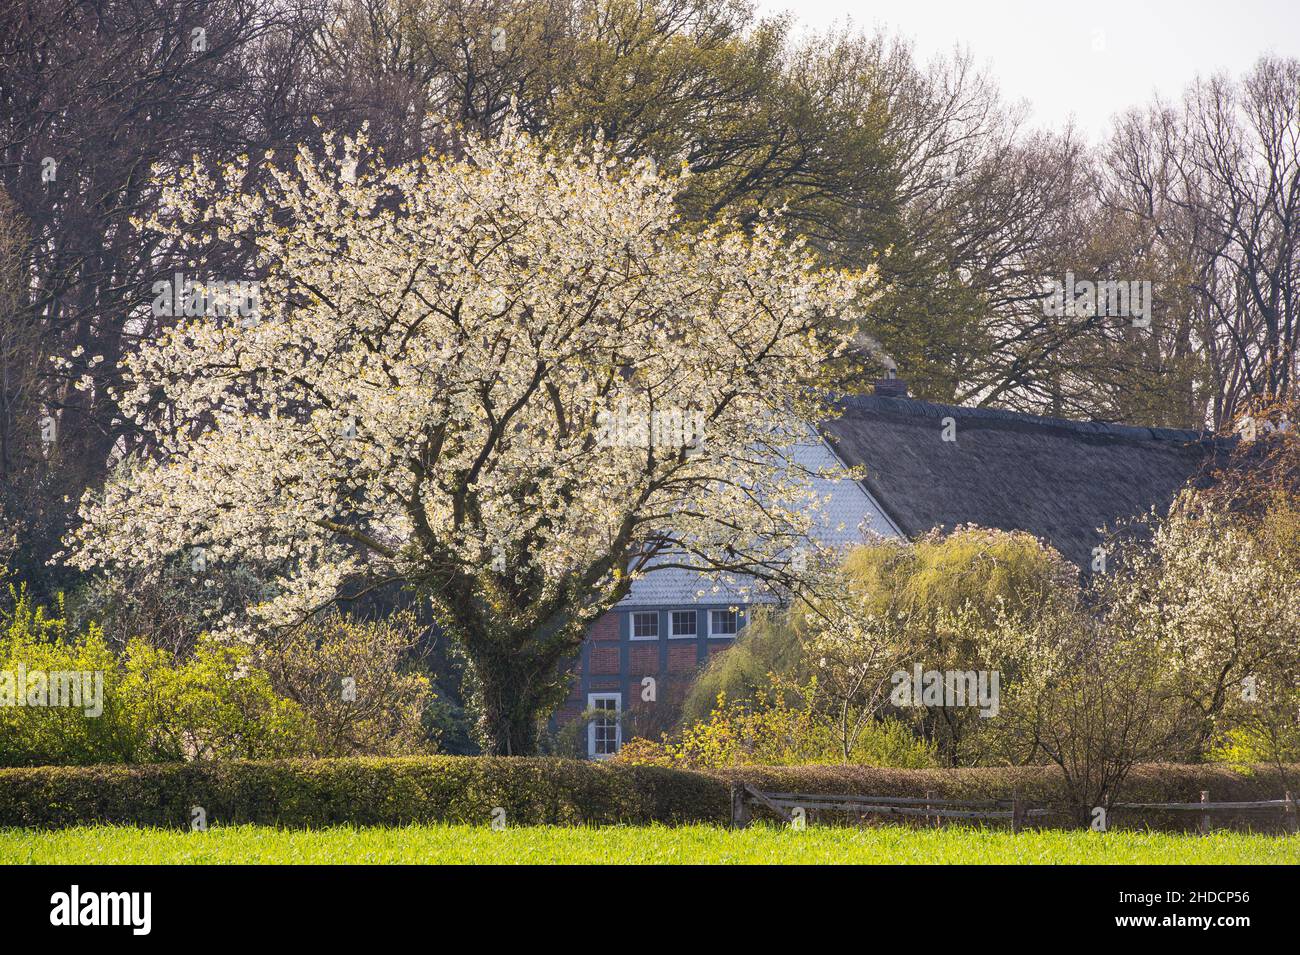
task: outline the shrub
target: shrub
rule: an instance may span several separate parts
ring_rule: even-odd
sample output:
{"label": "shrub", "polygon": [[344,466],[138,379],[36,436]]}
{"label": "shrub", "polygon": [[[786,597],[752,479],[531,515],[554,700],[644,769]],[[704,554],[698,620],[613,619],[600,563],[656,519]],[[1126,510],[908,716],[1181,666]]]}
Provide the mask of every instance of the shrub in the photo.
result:
{"label": "shrub", "polygon": [[434,702],[428,678],[403,665],[421,632],[413,613],[403,610],[380,622],[357,622],[336,613],[270,639],[259,649],[258,662],[267,672],[275,691],[299,705],[313,721],[313,739],[310,755],[322,757],[356,755],[402,755],[437,749],[437,729],[425,722],[426,709]]}
{"label": "shrub", "polygon": [[[276,695],[266,674],[249,665],[250,647],[202,639],[191,659],[182,662],[142,640],[129,640],[123,653],[116,654],[93,623],[78,632],[71,632],[59,602],[53,610],[34,605],[24,590],[11,590],[12,610],[0,614],[0,734],[0,765],[85,764],[118,762],[137,763],[191,759],[270,758],[307,754],[312,738],[310,721],[297,704]],[[20,672],[52,683],[51,674],[87,674],[86,695],[79,706],[18,706],[13,696],[27,692],[27,686],[18,686]]]}
{"label": "shrub", "polygon": [[[1078,569],[1030,534],[967,526],[945,534],[934,532],[915,542],[882,541],[852,549],[839,566],[821,568],[810,576],[808,593],[787,613],[760,614],[731,649],[710,665],[692,690],[684,709],[688,719],[706,723],[705,708],[723,691],[730,699],[772,704],[771,673],[786,687],[798,686],[800,702],[839,743],[839,760],[917,764],[921,754],[936,750],[949,765],[967,765],[986,757],[989,723],[975,707],[889,707],[894,674],[920,663],[928,670],[997,670],[1003,680],[1013,678],[1025,662],[1009,657],[986,639],[996,621],[1029,621],[1052,608],[1072,608],[1078,599]],[[900,723],[913,725],[923,743],[906,745]]]}
{"label": "shrub", "polygon": [[1191,728],[1185,709],[1162,676],[1162,663],[1153,646],[1120,629],[1073,608],[1058,608],[1031,621],[1002,621],[1000,639],[1021,648],[1014,655],[1028,663],[1004,695],[1000,713],[987,733],[1010,754],[1023,754],[1025,762],[1043,757],[1060,770],[1061,784],[1075,818],[1085,824],[1096,807],[1112,808],[1133,765],[1182,751]]}
{"label": "shrub", "polygon": [[131,713],[140,749],[134,761],[165,761],[250,758],[265,759],[309,754],[315,734],[312,719],[295,703],[276,694],[266,673],[250,665],[251,649],[243,644],[228,644],[206,637],[201,639],[192,658],[179,664],[166,652],[137,639],[129,642],[113,692],[121,697],[125,709]]}
{"label": "shrub", "polygon": [[506,825],[724,822],[728,817],[729,794],[726,784],[706,776],[676,770],[540,758],[496,758],[433,756],[265,762],[222,762],[143,766],[0,770],[0,825],[57,828],[92,822],[187,827],[194,807],[203,807],[209,824],[261,823],[285,826],[378,825],[443,822],[489,824],[495,807],[504,809]]}
{"label": "shrub", "polygon": [[[1217,737],[1208,754],[1210,760],[1239,766],[1265,762],[1280,763],[1285,766],[1300,761],[1300,726],[1293,720],[1271,732],[1272,727],[1246,724],[1229,729]],[[1292,712],[1300,711],[1299,699]]]}
{"label": "shrub", "polygon": [[[911,545],[891,540],[853,549],[829,581],[826,593],[795,608],[795,627],[800,631],[821,690],[821,705],[840,719],[842,736],[849,741],[864,717],[886,712],[885,701],[895,672],[920,664],[925,670],[998,671],[1002,680],[1013,677],[1022,662],[997,651],[984,637],[996,619],[1025,620],[1077,600],[1078,570],[1053,549],[1027,533],[965,526],[946,534],[933,531]],[[914,724],[922,737],[935,744],[947,765],[976,764],[984,754],[982,737],[991,723],[974,707],[915,706],[892,710],[895,716]]]}
{"label": "shrub", "polygon": [[[0,613],[0,766],[111,762],[139,758],[141,748],[130,706],[112,690],[117,661],[98,629],[90,626],[83,634],[69,634],[59,605],[53,611],[33,605],[25,590],[11,590],[12,611]],[[28,685],[24,674],[57,672],[100,674],[100,703],[95,705],[93,680],[82,706],[27,706]],[[100,708],[98,716],[88,717],[86,713]]]}
{"label": "shrub", "polygon": [[620,763],[707,769],[748,765],[803,765],[852,762],[897,766],[924,767],[935,765],[933,748],[915,739],[909,728],[895,720],[873,721],[858,734],[853,749],[845,761],[840,739],[810,707],[790,705],[785,691],[773,680],[770,698],[730,702],[720,693],[709,719],[697,722],[683,731],[675,743],[665,736],[660,743],[637,738],[625,744],[615,760]]}
{"label": "shrub", "polygon": [[433,700],[427,677],[404,669],[402,659],[419,633],[413,616],[402,612],[381,623],[356,623],[334,614],[256,649],[244,643],[201,635],[182,657],[143,638],[127,639],[120,651],[105,639],[102,629],[93,621],[76,630],[68,625],[61,597],[53,610],[34,605],[25,591],[11,589],[12,609],[0,615],[0,700],[20,669],[28,673],[87,673],[100,690],[101,712],[87,716],[87,706],[0,706],[0,765],[135,763],[216,759],[274,759],[300,756],[395,755],[426,751],[434,747],[439,733],[428,709]]}
{"label": "shrub", "polygon": [[1151,545],[1126,549],[1119,573],[1108,575],[1098,595],[1107,621],[1155,649],[1177,696],[1200,722],[1186,756],[1199,760],[1213,744],[1213,737],[1245,722],[1282,728],[1294,722],[1294,689],[1300,681],[1300,651],[1295,638],[1300,629],[1300,589],[1296,585],[1296,566],[1286,557],[1297,545],[1292,537],[1300,522],[1278,499],[1262,525],[1189,493],[1177,500],[1166,518],[1148,520]]}
{"label": "shrub", "polygon": [[685,726],[709,719],[720,694],[732,701],[770,699],[771,675],[778,674],[785,681],[801,681],[807,668],[803,660],[803,649],[799,636],[789,624],[784,614],[758,608],[734,644],[724,653],[712,655],[709,663],[692,685],[682,706],[681,718]]}

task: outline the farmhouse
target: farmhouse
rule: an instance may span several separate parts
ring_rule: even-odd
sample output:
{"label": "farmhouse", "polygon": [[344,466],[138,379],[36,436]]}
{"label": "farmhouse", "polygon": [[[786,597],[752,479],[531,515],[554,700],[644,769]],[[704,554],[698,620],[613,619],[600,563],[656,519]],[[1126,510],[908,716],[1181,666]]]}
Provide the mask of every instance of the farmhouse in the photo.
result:
{"label": "farmhouse", "polygon": [[[817,533],[823,543],[845,548],[880,536],[912,539],[934,528],[951,529],[963,523],[1028,532],[1046,541],[1087,573],[1106,526],[1169,504],[1177,490],[1199,471],[1216,444],[1210,436],[1199,432],[1063,420],[995,410],[951,406],[910,399],[900,380],[880,381],[874,395],[842,399],[840,417],[822,423],[795,456],[809,467],[840,462],[865,469],[864,480],[823,481],[821,490],[832,498]],[[587,711],[609,711],[611,719],[593,719],[588,726],[588,754],[595,758],[610,755],[621,746],[621,729],[614,715],[641,702],[651,685],[656,703],[679,704],[700,667],[735,641],[755,600],[746,588],[715,585],[688,571],[667,569],[638,580],[618,607],[593,624],[583,649],[570,696],[557,716],[564,723]]]}

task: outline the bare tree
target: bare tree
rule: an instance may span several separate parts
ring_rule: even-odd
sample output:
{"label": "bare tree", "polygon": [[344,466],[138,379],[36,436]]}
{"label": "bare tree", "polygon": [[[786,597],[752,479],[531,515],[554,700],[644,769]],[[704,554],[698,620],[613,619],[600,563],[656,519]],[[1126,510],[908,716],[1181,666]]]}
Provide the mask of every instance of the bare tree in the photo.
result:
{"label": "bare tree", "polygon": [[1163,325],[1173,334],[1168,348],[1180,358],[1197,357],[1196,377],[1186,395],[1199,422],[1221,427],[1231,422],[1249,397],[1284,398],[1294,393],[1300,362],[1300,288],[1296,287],[1300,230],[1300,61],[1263,58],[1239,84],[1221,75],[1196,83],[1179,110],[1158,104],[1146,113],[1126,116],[1108,153],[1103,201],[1112,218],[1126,217],[1140,224],[1152,250],[1166,262],[1167,300]]}
{"label": "bare tree", "polygon": [[301,35],[316,25],[312,8],[245,0],[165,0],[147,5],[120,0],[18,0],[0,7],[0,35],[5,36],[5,55],[0,61],[0,184],[29,228],[16,266],[25,278],[8,317],[20,317],[30,353],[42,359],[21,403],[7,400],[8,432],[35,433],[37,411],[55,419],[57,441],[44,451],[39,500],[28,501],[22,525],[9,527],[23,538],[23,572],[35,585],[60,583],[46,565],[84,488],[100,481],[111,459],[143,439],[139,427],[119,415],[111,390],[118,383],[122,359],[166,322],[150,312],[153,283],[180,267],[196,278],[244,274],[249,270],[238,249],[214,249],[207,259],[179,262],[158,235],[131,227],[132,218],[148,216],[158,198],[150,176],[153,166],[173,167],[199,153],[211,162],[285,145],[306,122]]}

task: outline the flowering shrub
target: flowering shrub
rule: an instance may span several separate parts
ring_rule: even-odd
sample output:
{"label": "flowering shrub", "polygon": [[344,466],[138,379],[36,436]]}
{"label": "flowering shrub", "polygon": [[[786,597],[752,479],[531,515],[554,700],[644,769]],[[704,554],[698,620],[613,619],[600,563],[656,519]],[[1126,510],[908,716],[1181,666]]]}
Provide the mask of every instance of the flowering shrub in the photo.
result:
{"label": "flowering shrub", "polygon": [[[250,665],[251,647],[201,639],[193,655],[182,661],[140,639],[130,639],[121,653],[114,652],[95,623],[76,633],[67,625],[61,598],[53,609],[34,605],[24,590],[11,588],[11,608],[0,615],[0,766],[141,763],[221,758],[271,758],[308,753],[311,723],[298,705],[275,694],[266,673]],[[72,681],[62,700],[56,699],[53,686]]]}
{"label": "flowering shrub", "polygon": [[790,704],[785,690],[775,684],[770,698],[744,703],[729,700],[721,693],[709,718],[687,727],[675,741],[666,736],[659,742],[638,738],[626,742],[616,759],[625,763],[699,769],[712,769],[745,765],[775,766],[850,763],[916,768],[935,765],[933,747],[916,740],[909,728],[894,720],[873,721],[859,736],[846,761],[837,735],[809,708]]}
{"label": "flowering shrub", "polygon": [[400,617],[387,624],[355,624],[335,617],[282,638],[270,649],[201,635],[190,654],[180,656],[135,637],[117,651],[93,622],[76,631],[67,624],[61,598],[54,608],[37,607],[23,589],[11,589],[11,609],[0,609],[0,766],[143,763],[359,754],[405,754],[431,749],[435,740],[421,725],[425,707],[432,698],[426,677],[397,670],[396,662],[410,633],[410,620]]}
{"label": "flowering shrub", "polygon": [[1111,624],[1155,649],[1172,692],[1196,723],[1190,757],[1202,757],[1215,738],[1247,725],[1257,741],[1271,734],[1285,751],[1287,731],[1295,725],[1296,686],[1300,678],[1300,589],[1297,585],[1300,519],[1293,501],[1276,497],[1259,520],[1220,505],[1213,497],[1186,494],[1176,502],[1167,518],[1151,522],[1151,545],[1128,548],[1121,569],[1098,586],[1101,607]]}

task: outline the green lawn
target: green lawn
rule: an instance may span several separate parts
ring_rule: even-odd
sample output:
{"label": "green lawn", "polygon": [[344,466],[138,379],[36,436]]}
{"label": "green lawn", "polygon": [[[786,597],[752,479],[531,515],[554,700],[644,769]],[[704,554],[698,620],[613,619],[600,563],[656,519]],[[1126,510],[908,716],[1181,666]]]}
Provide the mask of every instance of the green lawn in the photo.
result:
{"label": "green lawn", "polygon": [[709,826],[576,828],[536,827],[494,831],[488,827],[426,826],[400,828],[334,828],[316,831],[288,830],[254,826],[218,827],[204,833],[103,826],[52,832],[17,829],[0,830],[0,863],[86,864],[177,863],[979,863],[1203,864],[1300,863],[1300,836],[1278,837],[1222,832],[1206,837],[1136,832],[1108,833],[1045,831],[1018,834],[969,828],[926,829],[813,827],[800,831],[759,826],[740,832]]}

